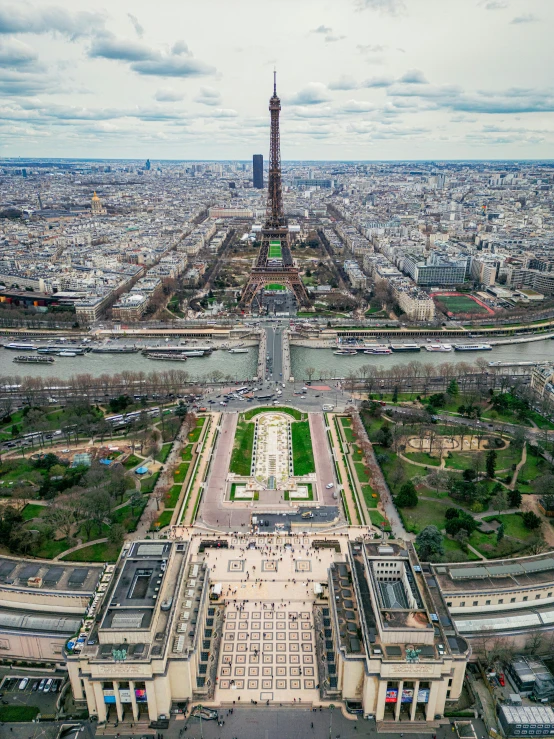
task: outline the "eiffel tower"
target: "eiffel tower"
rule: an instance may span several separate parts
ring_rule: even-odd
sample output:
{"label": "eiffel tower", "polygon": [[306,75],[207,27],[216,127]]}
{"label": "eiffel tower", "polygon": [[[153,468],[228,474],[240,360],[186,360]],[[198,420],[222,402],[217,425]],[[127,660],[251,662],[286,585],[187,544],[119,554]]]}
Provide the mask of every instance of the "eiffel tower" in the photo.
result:
{"label": "eiffel tower", "polygon": [[261,232],[261,248],[242,295],[240,304],[243,309],[251,309],[254,303],[261,309],[261,290],[268,285],[282,285],[294,294],[298,305],[309,306],[309,300],[297,268],[294,264],[290,248],[290,236],[284,214],[282,195],[279,119],[281,104],[276,91],[276,72],[274,72],[274,84],[273,95],[268,103],[271,119],[268,190],[265,225]]}

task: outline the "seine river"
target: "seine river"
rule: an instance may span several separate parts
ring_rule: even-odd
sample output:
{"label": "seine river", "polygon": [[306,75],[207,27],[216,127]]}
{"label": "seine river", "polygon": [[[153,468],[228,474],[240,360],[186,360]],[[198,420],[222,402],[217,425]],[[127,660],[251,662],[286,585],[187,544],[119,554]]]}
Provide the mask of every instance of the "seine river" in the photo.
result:
{"label": "seine river", "polygon": [[[89,354],[73,357],[57,357],[52,365],[26,364],[13,363],[13,359],[19,353],[0,348],[0,376],[31,376],[67,378],[73,375],[86,373],[96,377],[104,374],[113,375],[124,371],[147,372],[179,369],[187,371],[193,379],[200,381],[216,370],[236,380],[246,380],[255,376],[257,368],[258,348],[250,346],[247,354],[230,354],[224,350],[215,351],[208,357],[189,358],[187,362],[149,360],[140,353],[130,354]],[[355,356],[335,356],[332,349],[316,349],[291,346],[291,365],[292,375],[299,380],[306,378],[306,368],[315,367],[315,378],[323,369],[334,377],[343,377],[365,365],[370,365],[385,368],[416,361],[436,365],[459,362],[474,363],[479,357],[489,361],[554,361],[554,340],[543,340],[537,342],[503,345],[486,352],[446,352],[434,353],[423,350],[419,352],[394,353],[390,355],[367,355],[360,353]]]}
{"label": "seine river", "polygon": [[[54,357],[55,362],[48,365],[14,363],[14,357],[18,355],[18,351],[0,349],[0,376],[17,376],[55,377],[65,379],[78,374],[89,374],[96,378],[103,374],[114,375],[124,371],[149,373],[155,371],[160,372],[168,370],[183,370],[189,373],[191,379],[200,381],[216,370],[236,380],[252,379],[257,373],[258,346],[250,346],[247,353],[231,354],[224,350],[215,351],[209,356],[188,358],[187,362],[177,361],[159,361],[148,359],[140,353],[122,354],[89,353],[81,356],[71,357]],[[68,345],[67,350],[72,350]]]}
{"label": "seine river", "polygon": [[306,368],[312,367],[316,370],[314,377],[318,377],[318,372],[323,369],[334,377],[344,377],[351,372],[355,372],[365,364],[385,369],[393,366],[406,364],[412,361],[418,361],[425,364],[439,365],[445,363],[465,362],[472,365],[479,357],[489,361],[550,361],[554,362],[554,340],[544,340],[533,342],[497,346],[490,351],[464,352],[429,352],[423,349],[419,352],[404,352],[385,355],[367,355],[361,352],[354,356],[340,356],[333,354],[333,349],[319,349],[291,346],[291,374],[299,380],[306,378]]}

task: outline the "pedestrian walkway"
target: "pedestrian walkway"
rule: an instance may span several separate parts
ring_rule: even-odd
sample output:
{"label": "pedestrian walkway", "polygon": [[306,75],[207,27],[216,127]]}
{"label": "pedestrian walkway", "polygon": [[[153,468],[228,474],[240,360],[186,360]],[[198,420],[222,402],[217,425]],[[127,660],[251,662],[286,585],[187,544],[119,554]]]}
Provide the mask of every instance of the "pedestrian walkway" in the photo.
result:
{"label": "pedestrian walkway", "polygon": [[354,494],[351,489],[346,466],[343,459],[341,444],[336,432],[335,426],[332,420],[333,416],[329,416],[331,421],[329,426],[334,456],[337,464],[342,481],[342,485],[345,501],[348,508],[349,517],[353,525],[360,524],[359,517],[354,499]]}

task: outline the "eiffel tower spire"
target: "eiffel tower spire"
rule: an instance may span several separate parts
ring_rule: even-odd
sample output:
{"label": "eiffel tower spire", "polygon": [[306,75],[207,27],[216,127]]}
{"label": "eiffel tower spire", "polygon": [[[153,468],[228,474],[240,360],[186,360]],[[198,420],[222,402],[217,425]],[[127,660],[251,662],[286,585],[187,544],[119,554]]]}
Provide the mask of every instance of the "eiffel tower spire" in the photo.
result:
{"label": "eiffel tower spire", "polygon": [[278,228],[286,225],[284,214],[282,198],[281,166],[280,143],[279,115],[281,110],[281,104],[276,89],[276,72],[274,69],[274,84],[273,95],[270,99],[269,104],[270,117],[271,121],[268,190],[266,214],[266,228]]}
{"label": "eiffel tower spire", "polygon": [[256,262],[242,296],[241,301],[242,308],[250,308],[255,297],[259,298],[258,294],[267,284],[280,284],[294,293],[297,303],[309,306],[309,300],[297,269],[294,265],[290,248],[290,237],[284,212],[282,190],[279,117],[281,109],[281,103],[277,94],[276,79],[276,71],[274,71],[273,94],[269,101],[270,121],[270,147],[268,187],[265,224],[262,230],[261,247]]}

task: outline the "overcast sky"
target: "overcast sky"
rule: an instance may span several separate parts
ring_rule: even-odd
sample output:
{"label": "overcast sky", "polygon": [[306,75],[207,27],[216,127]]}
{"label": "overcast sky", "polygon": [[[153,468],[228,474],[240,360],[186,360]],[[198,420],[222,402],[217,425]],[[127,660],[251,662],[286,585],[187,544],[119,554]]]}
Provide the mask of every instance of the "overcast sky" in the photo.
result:
{"label": "overcast sky", "polygon": [[0,156],[202,159],[249,159],[253,153],[268,153],[268,100],[272,91],[272,69],[276,65],[281,106],[282,159],[424,159],[553,158],[554,133],[554,0],[148,0],[100,0],[96,5],[79,0],[0,0]]}

